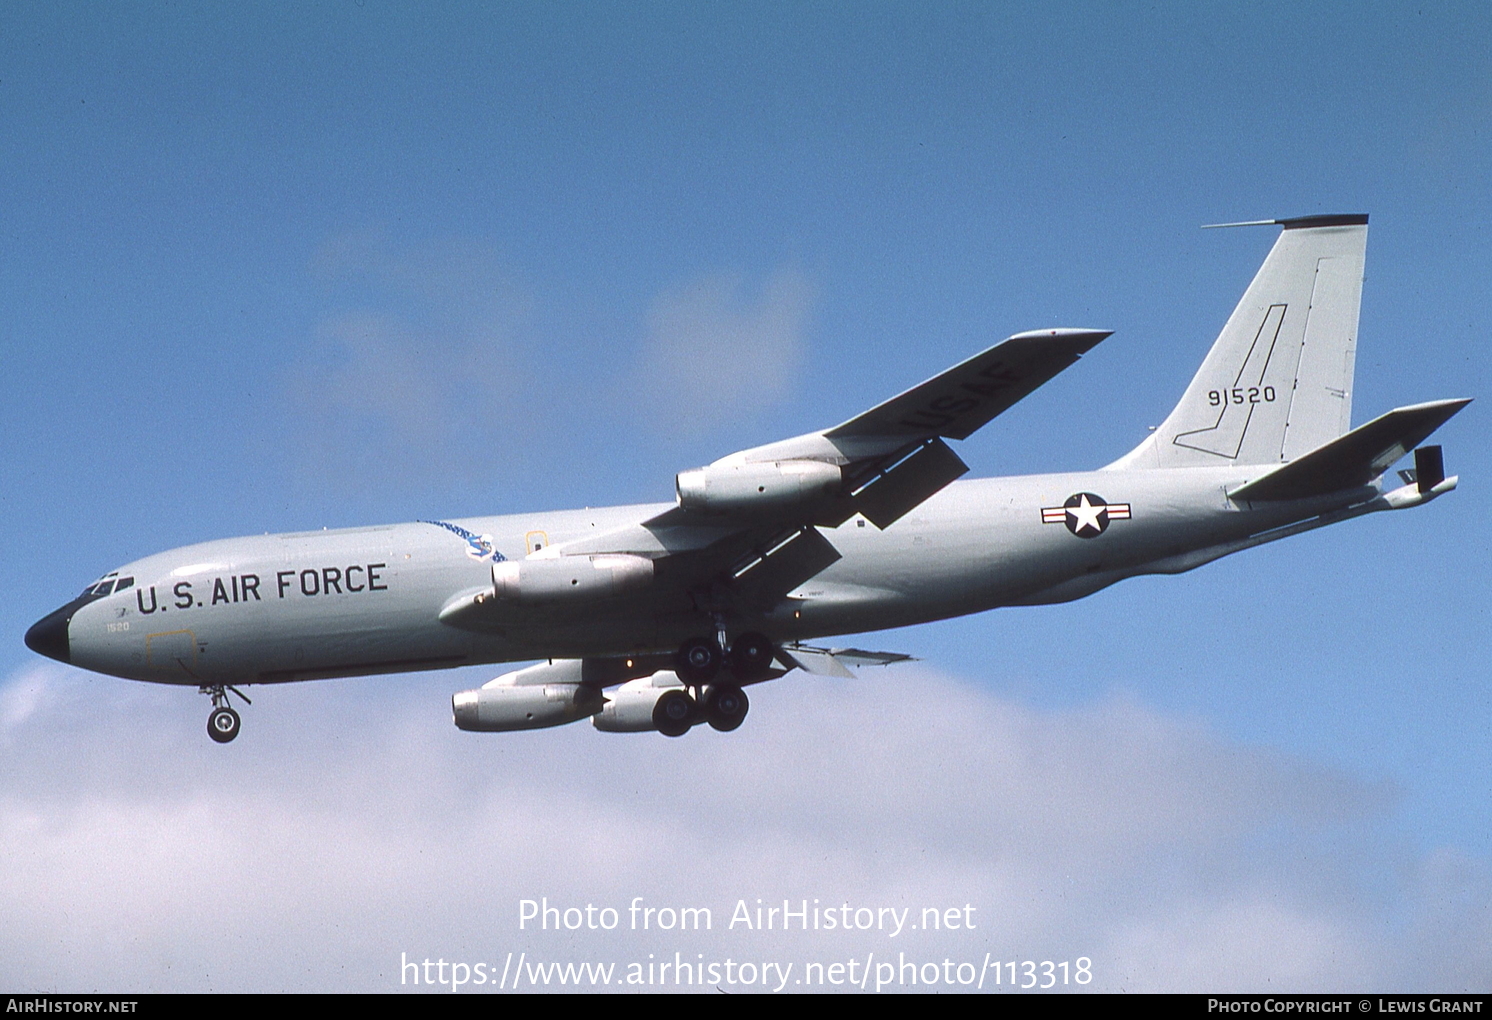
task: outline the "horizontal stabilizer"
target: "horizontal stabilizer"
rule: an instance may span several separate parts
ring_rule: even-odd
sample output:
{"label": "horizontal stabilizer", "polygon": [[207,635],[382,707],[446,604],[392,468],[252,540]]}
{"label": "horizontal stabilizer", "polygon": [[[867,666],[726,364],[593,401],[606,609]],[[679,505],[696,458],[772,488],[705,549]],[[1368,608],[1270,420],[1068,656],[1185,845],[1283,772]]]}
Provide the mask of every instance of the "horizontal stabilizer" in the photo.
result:
{"label": "horizontal stabilizer", "polygon": [[1469,398],[1431,402],[1393,410],[1260,477],[1229,493],[1231,499],[1254,501],[1304,499],[1369,484],[1469,403]]}

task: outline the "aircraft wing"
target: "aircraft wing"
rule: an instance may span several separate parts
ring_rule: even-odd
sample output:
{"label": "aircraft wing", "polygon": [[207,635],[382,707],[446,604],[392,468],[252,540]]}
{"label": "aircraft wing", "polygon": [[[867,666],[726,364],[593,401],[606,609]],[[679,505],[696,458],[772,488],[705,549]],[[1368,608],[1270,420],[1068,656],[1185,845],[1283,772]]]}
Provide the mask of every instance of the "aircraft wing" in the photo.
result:
{"label": "aircraft wing", "polygon": [[675,482],[679,506],[653,520],[660,525],[721,523],[726,520],[757,523],[791,520],[834,527],[858,512],[883,529],[968,469],[942,440],[964,438],[1065,369],[1108,335],[1109,331],[1056,329],[1020,333],[833,428],[735,453],[706,467],[681,473]]}
{"label": "aircraft wing", "polygon": [[887,401],[823,433],[830,438],[904,436],[910,438],[938,437],[962,440],[1078,360],[1080,356],[1111,334],[1107,331],[1056,329],[1019,333]]}
{"label": "aircraft wing", "polygon": [[859,513],[878,529],[888,527],[969,469],[943,440],[963,439],[1072,364],[1111,333],[1097,330],[1056,329],[1019,333],[836,427],[736,453],[703,467],[680,473],[676,479],[677,506],[635,526],[547,548],[542,556],[625,553],[650,557],[664,589],[728,590],[735,601],[763,609],[837,560],[840,554],[818,528],[838,526]]}

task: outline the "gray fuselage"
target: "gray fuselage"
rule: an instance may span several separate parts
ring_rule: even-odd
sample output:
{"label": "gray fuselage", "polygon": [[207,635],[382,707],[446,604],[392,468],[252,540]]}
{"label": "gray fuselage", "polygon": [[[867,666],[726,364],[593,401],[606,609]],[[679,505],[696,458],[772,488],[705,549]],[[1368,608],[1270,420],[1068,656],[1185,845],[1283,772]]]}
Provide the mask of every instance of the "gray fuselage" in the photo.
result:
{"label": "gray fuselage", "polygon": [[[691,635],[710,631],[710,618],[681,593],[642,591],[580,603],[512,607],[478,629],[441,621],[442,609],[492,588],[491,558],[517,560],[545,548],[635,526],[668,508],[653,504],[226,539],[180,548],[119,567],[120,590],[75,604],[65,631],[68,661],[84,668],[137,680],[196,685],[266,683],[526,660],[670,651]],[[973,480],[952,484],[883,532],[858,516],[824,534],[843,557],[764,612],[737,613],[728,621],[733,632],[761,631],[777,643],[903,626],[1008,606],[1070,601],[1134,574],[1188,570],[1259,534],[1370,499],[1377,490],[1261,506],[1238,505],[1225,495],[1260,469],[1120,470]],[[1092,494],[1113,510],[1103,517],[1067,515],[1060,508],[1078,494]],[[490,540],[486,556],[460,533]]]}

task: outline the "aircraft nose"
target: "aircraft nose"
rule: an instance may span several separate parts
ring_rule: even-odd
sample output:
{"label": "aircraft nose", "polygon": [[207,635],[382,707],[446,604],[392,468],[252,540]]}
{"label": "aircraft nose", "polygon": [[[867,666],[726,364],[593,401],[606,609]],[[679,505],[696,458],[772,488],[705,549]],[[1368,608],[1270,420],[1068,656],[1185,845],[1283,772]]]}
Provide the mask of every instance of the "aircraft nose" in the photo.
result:
{"label": "aircraft nose", "polygon": [[78,607],[78,601],[64,606],[44,617],[33,625],[25,634],[25,643],[33,651],[64,663],[70,663],[70,644],[68,634],[68,628],[72,616]]}

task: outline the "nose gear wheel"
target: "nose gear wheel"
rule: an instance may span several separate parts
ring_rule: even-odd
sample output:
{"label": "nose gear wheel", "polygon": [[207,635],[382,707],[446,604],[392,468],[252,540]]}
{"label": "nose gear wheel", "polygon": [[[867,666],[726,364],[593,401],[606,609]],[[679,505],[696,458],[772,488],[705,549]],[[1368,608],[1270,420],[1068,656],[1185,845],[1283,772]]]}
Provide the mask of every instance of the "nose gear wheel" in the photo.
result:
{"label": "nose gear wheel", "polygon": [[213,709],[209,716],[208,723],[208,733],[213,740],[219,743],[226,743],[231,741],[237,736],[241,726],[241,718],[233,708],[227,706]]}
{"label": "nose gear wheel", "polygon": [[248,704],[252,704],[249,698],[232,685],[204,685],[199,689],[200,693],[211,695],[212,708],[208,718],[207,730],[212,740],[219,743],[228,743],[235,739],[241,728],[241,718],[229,703],[228,692],[232,692]]}

